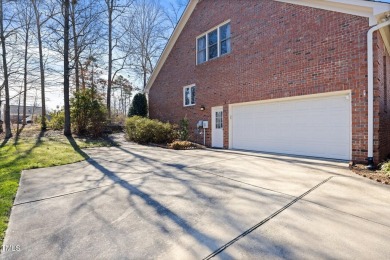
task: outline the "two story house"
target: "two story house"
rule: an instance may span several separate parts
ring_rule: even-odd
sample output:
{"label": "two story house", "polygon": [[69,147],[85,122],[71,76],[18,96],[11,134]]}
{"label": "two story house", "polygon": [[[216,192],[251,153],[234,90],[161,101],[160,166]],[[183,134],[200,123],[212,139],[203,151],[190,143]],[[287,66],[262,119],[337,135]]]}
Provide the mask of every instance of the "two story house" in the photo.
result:
{"label": "two story house", "polygon": [[[346,160],[375,163],[385,159],[390,153],[390,106],[389,102],[390,60],[390,4],[376,1],[351,0],[191,0],[167,45],[145,89],[149,99],[150,117],[174,123],[187,116],[194,129],[200,120],[209,121],[209,128],[205,129],[205,140],[207,145],[213,147],[248,150]],[[196,139],[203,131],[193,132],[192,138]]]}

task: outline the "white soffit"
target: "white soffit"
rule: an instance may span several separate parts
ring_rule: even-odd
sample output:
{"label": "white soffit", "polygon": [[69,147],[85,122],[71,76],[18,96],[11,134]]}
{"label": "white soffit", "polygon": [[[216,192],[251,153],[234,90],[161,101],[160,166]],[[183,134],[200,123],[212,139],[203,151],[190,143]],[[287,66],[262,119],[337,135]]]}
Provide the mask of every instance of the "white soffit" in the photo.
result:
{"label": "white soffit", "polygon": [[372,26],[378,23],[376,15],[378,16],[386,12],[390,12],[390,4],[382,3],[377,3],[369,1],[355,0],[275,0],[277,1],[287,3],[300,5],[305,6],[332,11],[350,14],[369,18],[369,25]]}

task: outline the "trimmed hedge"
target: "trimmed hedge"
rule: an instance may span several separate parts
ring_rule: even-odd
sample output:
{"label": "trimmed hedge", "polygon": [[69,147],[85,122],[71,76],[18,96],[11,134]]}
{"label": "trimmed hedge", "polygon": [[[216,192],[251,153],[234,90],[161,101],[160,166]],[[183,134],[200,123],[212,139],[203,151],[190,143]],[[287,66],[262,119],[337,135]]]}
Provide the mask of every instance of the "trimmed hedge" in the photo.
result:
{"label": "trimmed hedge", "polygon": [[127,119],[125,128],[126,132],[127,140],[142,144],[152,143],[161,144],[165,144],[170,142],[175,139],[175,135],[172,124],[167,123],[163,123],[157,120],[153,120],[146,118],[138,116],[134,116]]}

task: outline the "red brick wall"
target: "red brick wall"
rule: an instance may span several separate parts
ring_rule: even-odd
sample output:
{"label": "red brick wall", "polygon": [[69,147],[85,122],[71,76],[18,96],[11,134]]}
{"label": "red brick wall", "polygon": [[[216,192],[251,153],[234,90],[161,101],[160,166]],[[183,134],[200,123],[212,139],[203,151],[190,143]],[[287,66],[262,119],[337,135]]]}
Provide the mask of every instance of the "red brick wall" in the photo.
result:
{"label": "red brick wall", "polygon": [[[198,120],[211,120],[211,106],[224,106],[224,146],[228,147],[228,104],[251,101],[345,90],[352,90],[352,115],[353,125],[352,138],[353,160],[363,162],[367,156],[367,93],[366,34],[369,28],[368,19],[356,16],[267,0],[261,1],[248,0],[244,1],[229,0],[202,0],[197,6],[161,70],[150,91],[149,96],[151,117],[160,119],[164,121],[177,122],[186,115],[189,119],[193,127]],[[232,43],[232,53],[196,66],[196,37],[228,19],[231,19]],[[196,106],[183,108],[183,87],[193,83],[197,85]],[[207,134],[207,144],[211,144],[210,129]],[[201,104],[206,107],[206,111],[200,111]]]}
{"label": "red brick wall", "polygon": [[[374,94],[374,103],[376,114],[374,118],[375,133],[374,142],[374,158],[377,158],[376,162],[380,162],[386,159],[390,153],[390,79],[390,56],[386,49],[381,35],[377,33],[374,40],[374,56],[375,62],[374,71],[374,85],[375,89]],[[387,84],[387,93],[385,93],[385,84]]]}

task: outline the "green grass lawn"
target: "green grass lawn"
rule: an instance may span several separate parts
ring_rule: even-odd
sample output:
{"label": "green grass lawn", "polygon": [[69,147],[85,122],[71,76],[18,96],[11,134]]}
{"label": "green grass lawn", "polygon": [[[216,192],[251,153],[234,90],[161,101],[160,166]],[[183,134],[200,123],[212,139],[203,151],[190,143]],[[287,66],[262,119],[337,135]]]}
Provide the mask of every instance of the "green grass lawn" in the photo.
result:
{"label": "green grass lawn", "polygon": [[87,158],[87,155],[82,152],[79,148],[84,148],[102,146],[109,146],[114,144],[104,139],[96,140],[91,140],[67,138],[59,135],[53,137],[37,133],[36,136],[14,138],[7,141],[0,139],[0,246],[2,245],[9,218],[11,208],[17,191],[22,170],[46,167],[62,165],[81,161]]}

